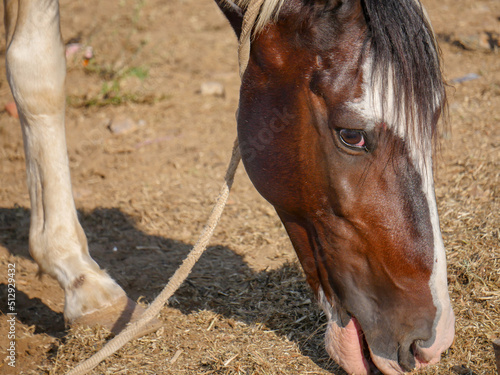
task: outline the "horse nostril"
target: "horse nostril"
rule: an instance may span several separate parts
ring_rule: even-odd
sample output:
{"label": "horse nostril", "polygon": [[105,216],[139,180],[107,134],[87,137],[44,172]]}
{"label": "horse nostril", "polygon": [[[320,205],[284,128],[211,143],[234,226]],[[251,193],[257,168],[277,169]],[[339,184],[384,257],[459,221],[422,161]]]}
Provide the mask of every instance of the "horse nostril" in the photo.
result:
{"label": "horse nostril", "polygon": [[414,353],[414,343],[408,346],[404,345],[401,345],[398,351],[398,362],[401,367],[404,371],[411,371],[416,367],[416,363]]}

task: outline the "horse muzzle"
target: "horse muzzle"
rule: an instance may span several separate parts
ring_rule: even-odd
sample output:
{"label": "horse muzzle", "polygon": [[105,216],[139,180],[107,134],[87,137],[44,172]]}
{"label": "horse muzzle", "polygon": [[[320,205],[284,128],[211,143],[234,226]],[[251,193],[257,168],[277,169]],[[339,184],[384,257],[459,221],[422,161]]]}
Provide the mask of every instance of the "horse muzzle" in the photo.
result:
{"label": "horse muzzle", "polygon": [[[436,325],[433,343],[409,339],[399,340],[396,346],[391,344],[392,337],[384,337],[383,341],[390,346],[398,348],[397,353],[392,353],[389,358],[379,355],[369,344],[362,326],[358,320],[340,307],[330,305],[326,307],[324,303],[325,299],[320,291],[320,301],[329,319],[328,327],[325,336],[325,347],[331,358],[341,366],[348,374],[363,375],[372,375],[379,374],[392,375],[403,374],[414,369],[419,369],[439,362],[441,354],[452,344],[454,333],[454,314],[449,304],[444,308]],[[340,323],[339,315],[350,316],[350,320],[345,325]]]}

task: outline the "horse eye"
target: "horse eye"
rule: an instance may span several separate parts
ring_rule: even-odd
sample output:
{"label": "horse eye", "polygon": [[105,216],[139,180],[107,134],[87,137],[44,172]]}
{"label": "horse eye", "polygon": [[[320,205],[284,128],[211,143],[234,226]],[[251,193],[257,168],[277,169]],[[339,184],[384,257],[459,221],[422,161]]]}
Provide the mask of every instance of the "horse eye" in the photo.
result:
{"label": "horse eye", "polygon": [[348,129],[341,129],[339,132],[339,136],[342,142],[348,147],[353,148],[366,149],[366,144],[364,134],[364,132],[360,130]]}

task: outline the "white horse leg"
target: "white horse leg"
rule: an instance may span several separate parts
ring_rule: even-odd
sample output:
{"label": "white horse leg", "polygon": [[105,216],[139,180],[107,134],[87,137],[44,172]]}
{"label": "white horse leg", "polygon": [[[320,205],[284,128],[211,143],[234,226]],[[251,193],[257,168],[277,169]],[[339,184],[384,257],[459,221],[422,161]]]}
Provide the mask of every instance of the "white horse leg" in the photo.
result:
{"label": "white horse leg", "polygon": [[56,278],[65,292],[64,316],[68,322],[82,321],[86,324],[100,323],[117,330],[127,322],[140,312],[135,303],[127,299],[124,291],[89,255],[86,238],[78,220],[73,199],[65,137],[64,120],[65,102],[64,83],[66,71],[64,50],[59,27],[59,6],[57,0],[4,0],[6,33],[8,46],[6,56],[7,76],[18,110],[23,133],[28,183],[31,203],[30,252],[42,271]]}

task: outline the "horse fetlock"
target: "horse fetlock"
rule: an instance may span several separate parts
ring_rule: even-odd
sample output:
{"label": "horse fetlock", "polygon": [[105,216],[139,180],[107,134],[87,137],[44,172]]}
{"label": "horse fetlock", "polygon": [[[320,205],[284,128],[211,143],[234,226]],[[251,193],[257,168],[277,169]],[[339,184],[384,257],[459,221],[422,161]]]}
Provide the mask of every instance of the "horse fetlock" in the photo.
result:
{"label": "horse fetlock", "polygon": [[[64,225],[56,226],[40,223],[37,216],[32,213],[29,244],[30,254],[40,267],[41,272],[45,273],[55,278],[60,284],[62,288],[66,288],[69,283],[69,280],[74,278],[76,274],[81,273],[79,269],[90,266],[94,269],[98,269],[97,265],[89,256],[87,247],[86,238],[83,242],[79,233]],[[81,267],[85,262],[89,265]]]}
{"label": "horse fetlock", "polygon": [[63,226],[55,227],[47,225],[44,231],[38,231],[34,228],[30,233],[30,253],[39,266],[41,271],[55,278],[63,289],[65,293],[65,306],[64,315],[67,320],[71,321],[81,316],[106,307],[112,305],[118,298],[125,297],[125,292],[104,270],[100,269],[96,262],[89,255],[86,239],[81,231],[69,230]]}

